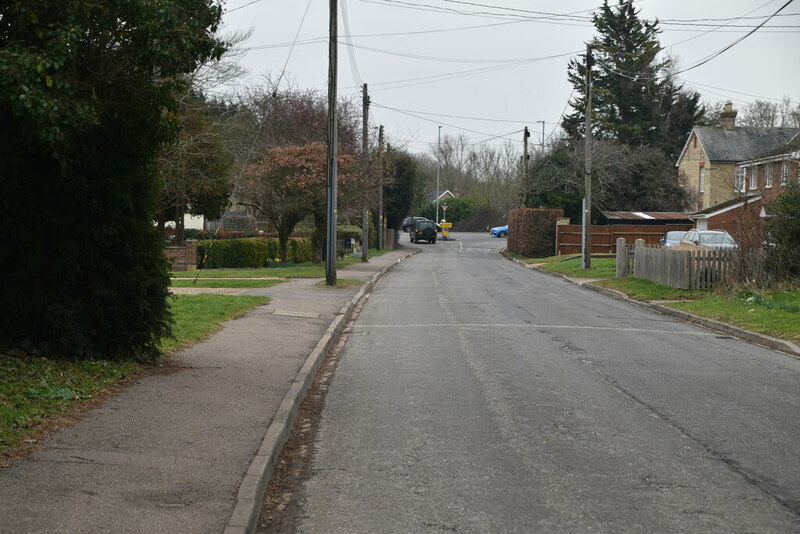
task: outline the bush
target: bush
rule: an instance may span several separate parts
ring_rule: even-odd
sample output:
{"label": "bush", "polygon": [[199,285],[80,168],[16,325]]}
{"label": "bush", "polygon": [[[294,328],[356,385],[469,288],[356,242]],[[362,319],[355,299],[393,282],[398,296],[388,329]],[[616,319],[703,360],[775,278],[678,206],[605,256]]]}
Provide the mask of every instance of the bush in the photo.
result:
{"label": "bush", "polygon": [[767,268],[776,280],[781,281],[789,280],[794,281],[800,280],[800,182],[790,181],[783,193],[774,200],[769,207],[773,217],[768,219],[766,224],[771,244],[768,248],[767,261]]}
{"label": "bush", "polygon": [[547,257],[555,254],[556,227],[557,220],[563,217],[563,210],[557,209],[539,209],[521,208],[509,211],[509,229],[507,245],[508,250],[529,257]]}
{"label": "bush", "polygon": [[[244,238],[242,239],[206,240],[198,242],[198,267],[207,269],[220,268],[256,268],[265,267],[278,256],[278,240],[273,238]],[[312,261],[313,257],[311,242],[309,238],[296,238],[289,241],[287,262],[302,263]]]}

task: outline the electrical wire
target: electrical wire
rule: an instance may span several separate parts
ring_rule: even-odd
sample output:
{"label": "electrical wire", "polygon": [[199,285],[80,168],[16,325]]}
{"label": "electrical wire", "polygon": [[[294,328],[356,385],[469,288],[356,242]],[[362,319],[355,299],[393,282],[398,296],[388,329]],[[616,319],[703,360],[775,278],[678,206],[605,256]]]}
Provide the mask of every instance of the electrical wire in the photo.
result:
{"label": "electrical wire", "polygon": [[363,84],[356,61],[355,53],[349,22],[348,12],[346,4],[346,0],[341,0],[342,16],[345,32],[344,36],[350,62],[350,67],[354,82],[358,86],[362,86]]}
{"label": "electrical wire", "polygon": [[[493,122],[512,123],[526,124],[537,123],[542,121],[509,120],[503,119],[485,118],[462,116],[437,113],[415,110],[411,110],[396,108],[391,108],[387,106],[383,106],[396,111],[414,113],[419,113],[425,115],[440,117],[462,119],[467,120]],[[554,124],[553,122],[548,124]]]}

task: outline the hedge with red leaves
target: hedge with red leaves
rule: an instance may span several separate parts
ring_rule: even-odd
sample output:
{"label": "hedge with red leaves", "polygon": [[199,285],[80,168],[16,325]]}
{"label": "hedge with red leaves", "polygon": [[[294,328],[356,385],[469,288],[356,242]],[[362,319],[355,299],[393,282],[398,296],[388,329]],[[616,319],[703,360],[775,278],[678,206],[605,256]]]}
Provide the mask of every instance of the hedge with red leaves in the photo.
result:
{"label": "hedge with red leaves", "polygon": [[532,258],[553,256],[555,253],[556,229],[557,220],[563,217],[563,209],[541,209],[521,208],[510,211],[508,219],[509,227],[507,246],[508,250]]}

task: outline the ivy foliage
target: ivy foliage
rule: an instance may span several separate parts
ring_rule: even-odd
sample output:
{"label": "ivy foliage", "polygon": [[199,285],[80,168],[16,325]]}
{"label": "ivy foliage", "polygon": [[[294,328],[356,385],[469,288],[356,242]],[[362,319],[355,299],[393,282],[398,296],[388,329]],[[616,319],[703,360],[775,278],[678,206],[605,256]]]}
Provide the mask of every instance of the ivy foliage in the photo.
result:
{"label": "ivy foliage", "polygon": [[6,238],[0,250],[0,346],[71,357],[114,358],[155,356],[158,340],[169,334],[168,276],[162,241],[153,228],[155,177],[153,161],[160,146],[175,137],[177,124],[173,113],[177,108],[175,95],[185,88],[186,76],[202,61],[220,57],[226,46],[214,37],[221,17],[221,7],[215,0],[64,0],[15,0],[0,3],[0,189],[0,207],[6,218]]}

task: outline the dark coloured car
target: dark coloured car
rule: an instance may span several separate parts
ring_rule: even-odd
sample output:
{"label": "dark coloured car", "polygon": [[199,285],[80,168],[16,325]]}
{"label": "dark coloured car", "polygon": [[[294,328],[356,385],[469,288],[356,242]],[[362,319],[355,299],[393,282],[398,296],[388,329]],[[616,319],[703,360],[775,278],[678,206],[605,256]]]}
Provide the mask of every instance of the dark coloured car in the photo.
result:
{"label": "dark coloured car", "polygon": [[430,220],[425,219],[423,220],[417,220],[410,231],[410,238],[411,242],[416,243],[423,240],[433,244],[435,244],[437,236],[437,224]]}
{"label": "dark coloured car", "polygon": [[406,217],[403,221],[401,228],[403,232],[411,231],[414,225],[415,221],[420,220],[429,220],[424,217]]}

